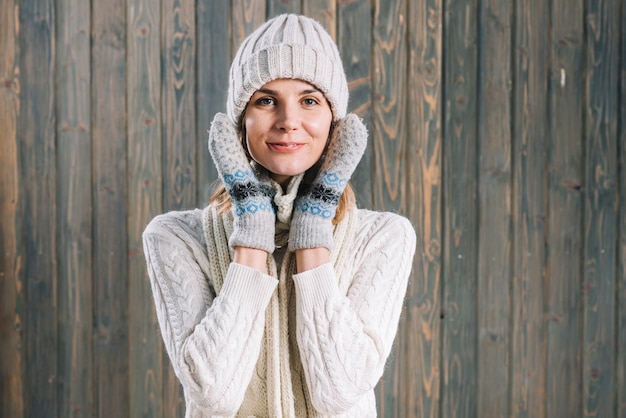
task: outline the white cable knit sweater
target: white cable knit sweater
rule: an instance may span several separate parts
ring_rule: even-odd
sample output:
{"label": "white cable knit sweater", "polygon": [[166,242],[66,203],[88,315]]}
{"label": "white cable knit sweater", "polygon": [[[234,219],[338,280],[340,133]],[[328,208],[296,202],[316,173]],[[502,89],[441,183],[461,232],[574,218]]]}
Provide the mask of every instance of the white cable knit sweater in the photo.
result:
{"label": "white cable knit sweater", "polygon": [[[408,220],[396,214],[363,210],[352,210],[335,229],[330,263],[295,275],[295,257],[282,246],[268,261],[268,275],[232,262],[232,253],[227,244],[232,228],[232,215],[218,215],[212,206],[203,210],[172,212],[156,217],[144,231],[144,245],[159,323],[167,351],[185,393],[186,417],[247,416],[268,417],[376,417],[374,388],[381,376],[394,339],[415,251],[415,232]],[[288,219],[295,191],[279,214],[279,219]],[[277,225],[277,230],[286,229],[284,225]]]}

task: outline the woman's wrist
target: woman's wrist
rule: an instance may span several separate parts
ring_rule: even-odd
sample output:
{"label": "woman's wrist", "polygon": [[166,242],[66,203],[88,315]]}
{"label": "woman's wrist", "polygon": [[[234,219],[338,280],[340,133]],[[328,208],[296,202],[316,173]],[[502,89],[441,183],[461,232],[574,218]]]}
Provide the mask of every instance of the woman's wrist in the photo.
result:
{"label": "woman's wrist", "polygon": [[295,253],[296,257],[297,273],[301,273],[312,269],[329,262],[330,258],[328,249],[324,247],[320,247],[316,248],[308,248],[296,250]]}
{"label": "woman's wrist", "polygon": [[265,274],[267,273],[267,258],[268,254],[266,251],[254,248],[238,246],[234,247],[234,256],[233,260],[235,263],[243,265],[257,270]]}

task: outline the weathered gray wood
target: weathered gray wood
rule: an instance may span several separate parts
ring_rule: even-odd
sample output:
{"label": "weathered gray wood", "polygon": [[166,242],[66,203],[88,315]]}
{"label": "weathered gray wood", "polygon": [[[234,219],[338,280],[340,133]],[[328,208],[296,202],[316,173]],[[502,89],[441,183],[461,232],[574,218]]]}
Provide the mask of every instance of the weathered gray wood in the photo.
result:
{"label": "weathered gray wood", "polygon": [[94,268],[93,285],[94,313],[94,369],[95,410],[98,417],[118,417],[127,416],[129,412],[128,359],[128,297],[127,224],[126,201],[127,192],[126,87],[126,9],[124,0],[92,3],[91,76],[92,113],[93,178]]}
{"label": "weathered gray wood", "polygon": [[[196,154],[197,150],[196,129],[195,61],[196,41],[195,6],[194,1],[162,0],[161,5],[162,72],[163,76],[162,106],[163,172],[163,211],[186,209],[196,206],[197,185],[196,180]],[[165,417],[184,417],[184,401],[181,387],[169,363],[169,359],[165,359],[163,405]]]}
{"label": "weathered gray wood", "polygon": [[443,254],[442,276],[443,282],[442,311],[442,346],[441,417],[476,417],[476,402],[477,368],[475,362],[477,355],[476,347],[477,323],[477,241],[478,237],[477,220],[478,209],[476,168],[478,164],[477,109],[477,77],[478,69],[477,32],[477,0],[447,0],[444,5],[445,13],[444,28],[451,28],[444,37],[443,51],[445,67],[443,76],[444,80],[445,103],[443,129],[444,133],[443,152],[443,234],[442,238]]}
{"label": "weathered gray wood", "polygon": [[552,2],[550,47],[551,65],[549,79],[550,106],[548,116],[549,126],[548,223],[549,227],[547,236],[549,253],[547,262],[546,315],[546,417],[580,415],[582,394],[581,389],[581,295],[583,262],[582,239],[583,132],[582,118],[583,110],[583,33],[583,1],[555,0]]}
{"label": "weathered gray wood", "polygon": [[232,9],[231,54],[231,61],[244,39],[253,31],[260,26],[266,21],[267,11],[265,1],[245,0],[231,0]]}
{"label": "weathered gray wood", "polygon": [[17,16],[14,12],[16,5],[13,0],[1,0],[0,5],[0,49],[2,56],[0,60],[0,79],[3,83],[0,87],[0,196],[0,235],[0,342],[0,410],[1,417],[25,418],[24,392],[26,383],[24,377],[24,343],[21,330],[24,319],[24,279],[21,261],[24,256],[22,248],[21,183],[19,161],[19,145],[17,132],[20,107],[19,96],[19,45]]}
{"label": "weathered gray wood", "polygon": [[196,95],[197,107],[198,171],[198,188],[197,207],[204,207],[208,202],[218,177],[217,172],[209,154],[207,140],[211,122],[216,113],[226,111],[226,102],[228,87],[228,72],[231,64],[230,57],[231,6],[229,0],[198,0],[196,4],[197,34],[197,65],[198,69]]}
{"label": "weathered gray wood", "polygon": [[[407,27],[409,44],[408,68],[409,76],[406,91],[408,128],[406,132],[407,147],[405,153],[407,160],[407,189],[403,191],[407,195],[406,211],[416,230],[417,242],[413,275],[406,296],[408,312],[405,331],[408,336],[405,356],[400,362],[408,371],[401,387],[402,395],[400,399],[405,416],[412,415],[435,418],[440,415],[441,310],[442,306],[441,254],[442,238],[441,184],[442,170],[442,69],[442,40],[443,0],[429,0],[420,2],[409,2]],[[398,100],[403,97],[399,91]]]}
{"label": "weathered gray wood", "polygon": [[[323,25],[332,38],[337,42],[337,29],[338,25],[337,12],[337,0],[302,0],[302,13],[305,15],[314,19]],[[368,28],[370,22],[369,15],[364,20],[360,22],[364,28]]]}
{"label": "weathered gray wood", "polygon": [[[408,81],[405,69],[407,58],[407,30],[406,21],[407,3],[401,0],[376,1],[374,5],[372,50],[373,78],[372,92],[373,96],[372,109],[371,143],[373,156],[372,167],[377,174],[372,180],[373,200],[374,209],[406,212],[407,168],[404,158],[407,147],[406,123],[406,103],[404,95]],[[406,387],[405,378],[408,365],[405,363],[409,350],[413,352],[414,343],[410,349],[406,347],[416,335],[408,335],[407,315],[403,315],[399,328],[398,337],[389,359],[385,379],[378,385],[377,400],[381,414],[388,417],[395,416],[406,416],[403,409],[401,391],[412,391],[413,387]],[[408,315],[413,315],[414,305],[408,303]]]}
{"label": "weathered gray wood", "polygon": [[169,210],[195,207],[196,198],[196,177],[195,166],[196,162],[195,85],[195,58],[196,40],[195,9],[193,1],[163,0],[161,4],[162,10],[162,63],[163,85],[162,108],[163,113],[164,167],[163,177],[164,209]]}
{"label": "weathered gray wood", "polygon": [[349,85],[350,97],[348,110],[361,117],[369,132],[368,145],[365,154],[356,169],[351,181],[360,207],[373,208],[372,193],[372,179],[374,175],[372,169],[373,150],[372,139],[372,115],[371,111],[372,85],[371,63],[372,57],[372,24],[370,0],[358,0],[350,2],[340,2],[337,6],[337,43],[342,59]]}
{"label": "weathered gray wood", "polygon": [[626,416],[626,299],[626,122],[626,74],[626,9],[622,4],[620,51],[621,55],[619,83],[620,87],[620,109],[618,127],[619,127],[618,156],[620,166],[619,171],[619,211],[618,215],[619,223],[619,238],[617,254],[618,258],[617,285],[617,333],[616,350],[617,356],[615,373],[617,377],[616,382],[616,417]]}
{"label": "weathered gray wood", "polygon": [[24,394],[25,416],[46,418],[56,416],[57,406],[57,347],[57,257],[56,236],[57,232],[56,183],[57,178],[55,128],[55,31],[54,2],[46,0],[36,0],[20,4],[19,10],[14,9],[13,13],[19,12],[19,80],[20,102],[18,128],[18,141],[20,145],[20,167],[23,191],[24,247],[24,276],[25,310],[22,325],[24,339],[25,359]]}
{"label": "weathered gray wood", "polygon": [[217,177],[206,147],[206,133],[214,113],[225,110],[229,62],[245,36],[278,12],[300,11],[320,21],[337,41],[350,85],[350,109],[363,117],[370,131],[370,145],[353,179],[359,205],[407,214],[418,231],[418,252],[396,343],[377,391],[379,417],[495,417],[626,416],[626,401],[626,151],[626,8],[618,0],[554,0],[546,4],[491,0],[368,1],[132,0],[105,2],[0,0],[0,393],[0,417],[95,416],[183,417],[184,405],[180,385],[169,364],[157,326],[140,240],[146,222],[159,212],[206,205],[210,185]]}
{"label": "weathered gray wood", "polygon": [[83,1],[61,0],[56,3],[56,21],[59,28],[56,33],[57,71],[56,129],[57,139],[58,185],[58,291],[59,363],[59,415],[65,417],[93,417],[93,353],[91,344],[93,308],[92,303],[92,181],[90,121],[90,6]]}
{"label": "weathered gray wood", "polygon": [[162,212],[162,185],[161,120],[160,22],[161,18],[159,4],[148,0],[128,0],[127,5],[127,79],[128,85],[126,94],[128,133],[127,159],[128,163],[128,288],[129,309],[128,313],[129,341],[129,417],[163,417],[163,368],[165,352],[156,317],[151,289],[147,275],[141,235],[146,225],[151,218]]}
{"label": "weathered gray wood", "polygon": [[615,333],[616,281],[617,183],[618,178],[617,165],[618,72],[619,66],[619,3],[612,0],[587,1],[586,31],[585,106],[584,124],[585,128],[584,264],[583,283],[583,338],[582,342],[583,404],[583,415],[590,416],[615,417]]}
{"label": "weathered gray wood", "polygon": [[404,159],[407,148],[406,103],[407,72],[405,68],[407,61],[407,25],[406,18],[407,6],[404,0],[383,1],[377,0],[374,7],[373,36],[373,50],[372,69],[373,73],[372,132],[373,169],[377,174],[373,182],[373,204],[378,209],[406,212],[407,208],[406,183],[406,164]]}
{"label": "weathered gray wood", "polygon": [[301,13],[302,9],[301,5],[302,1],[300,0],[267,0],[267,19],[284,13]]}
{"label": "weathered gray wood", "polygon": [[484,418],[499,418],[508,415],[510,379],[509,369],[511,300],[509,295],[511,260],[511,190],[511,64],[510,60],[511,42],[511,3],[494,0],[482,0],[479,6],[479,47],[481,51],[479,65],[480,70],[478,86],[479,108],[478,119],[479,151],[478,182],[479,186],[478,245],[478,330],[477,365],[478,369],[477,416]]}
{"label": "weathered gray wood", "polygon": [[513,240],[511,305],[512,313],[511,336],[511,384],[510,417],[545,417],[545,387],[544,302],[543,288],[546,258],[545,242],[546,226],[547,152],[546,129],[547,97],[547,48],[546,41],[548,33],[547,19],[548,13],[547,3],[534,4],[518,2],[515,6],[513,109],[514,113],[512,145],[513,153]]}

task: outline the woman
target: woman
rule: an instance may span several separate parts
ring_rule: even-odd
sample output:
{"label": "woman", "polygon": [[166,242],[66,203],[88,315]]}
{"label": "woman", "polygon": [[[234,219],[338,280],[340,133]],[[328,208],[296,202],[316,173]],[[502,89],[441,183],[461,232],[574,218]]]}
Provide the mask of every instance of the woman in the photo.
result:
{"label": "woman", "polygon": [[222,182],[206,209],[171,213],[156,217],[144,232],[144,247],[162,335],[173,367],[184,388],[188,417],[236,416],[291,417],[320,416],[367,417],[376,415],[374,388],[381,376],[395,336],[415,247],[415,232],[408,221],[398,215],[357,209],[348,181],[361,158],[367,142],[367,131],[358,117],[347,113],[348,87],[336,44],[317,22],[299,15],[281,15],[265,23],[243,42],[232,64],[226,115],[216,114],[209,133],[209,148]]}

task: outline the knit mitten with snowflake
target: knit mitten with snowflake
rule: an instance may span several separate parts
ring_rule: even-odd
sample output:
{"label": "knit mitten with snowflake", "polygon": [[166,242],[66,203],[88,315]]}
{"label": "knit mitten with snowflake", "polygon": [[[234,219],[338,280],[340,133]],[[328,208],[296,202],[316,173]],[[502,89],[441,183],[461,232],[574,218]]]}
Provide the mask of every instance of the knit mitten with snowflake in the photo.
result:
{"label": "knit mitten with snowflake", "polygon": [[269,177],[259,170],[255,171],[248,160],[234,125],[224,113],[217,113],[212,123],[209,134],[209,149],[219,175],[231,199],[234,231],[229,239],[229,244],[232,248],[239,246],[259,249],[272,253],[275,247],[274,240],[276,214],[273,204],[273,198],[276,192],[270,183]]}
{"label": "knit mitten with snowflake", "polygon": [[293,251],[299,249],[324,247],[331,250],[333,242],[333,228],[332,221],[335,215],[339,200],[349,180],[357,166],[365,150],[367,143],[367,131],[360,118],[353,114],[349,114],[338,122],[333,131],[325,158],[315,179],[297,199],[294,206],[289,239],[289,249]]}

